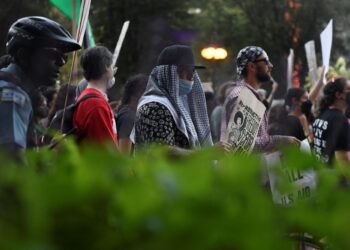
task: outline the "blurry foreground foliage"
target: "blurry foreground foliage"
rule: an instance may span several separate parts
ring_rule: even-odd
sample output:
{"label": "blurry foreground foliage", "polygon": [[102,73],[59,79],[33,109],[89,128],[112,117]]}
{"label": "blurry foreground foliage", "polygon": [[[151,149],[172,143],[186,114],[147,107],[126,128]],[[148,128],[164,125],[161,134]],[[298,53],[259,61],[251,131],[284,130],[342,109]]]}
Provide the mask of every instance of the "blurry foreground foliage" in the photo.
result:
{"label": "blurry foreground foliage", "polygon": [[[317,195],[312,199],[297,203],[290,207],[284,208],[273,204],[270,191],[261,184],[261,161],[258,156],[242,157],[224,155],[212,150],[205,150],[186,158],[176,159],[165,156],[164,149],[156,148],[132,158],[109,152],[90,149],[80,152],[74,144],[68,142],[58,152],[42,151],[38,153],[30,151],[27,155],[28,161],[26,166],[17,166],[3,159],[0,170],[0,249],[7,249],[241,249],[291,249],[292,242],[288,236],[289,232],[308,232],[320,238],[332,249],[350,249],[349,227],[350,223],[350,194],[348,190],[339,187],[337,179],[345,170],[341,168],[331,171],[318,163],[312,157],[292,150],[287,152],[284,157],[286,165],[300,168],[312,166],[318,168],[319,187]],[[221,159],[217,163],[211,159]]]}

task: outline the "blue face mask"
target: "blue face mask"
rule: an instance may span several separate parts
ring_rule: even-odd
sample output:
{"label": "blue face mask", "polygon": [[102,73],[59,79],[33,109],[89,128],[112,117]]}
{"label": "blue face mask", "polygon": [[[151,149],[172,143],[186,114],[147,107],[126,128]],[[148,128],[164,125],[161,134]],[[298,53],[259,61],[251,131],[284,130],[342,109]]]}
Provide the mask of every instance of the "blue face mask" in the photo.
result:
{"label": "blue face mask", "polygon": [[189,94],[191,92],[193,85],[193,81],[191,81],[183,79],[179,79],[179,96],[181,96]]}

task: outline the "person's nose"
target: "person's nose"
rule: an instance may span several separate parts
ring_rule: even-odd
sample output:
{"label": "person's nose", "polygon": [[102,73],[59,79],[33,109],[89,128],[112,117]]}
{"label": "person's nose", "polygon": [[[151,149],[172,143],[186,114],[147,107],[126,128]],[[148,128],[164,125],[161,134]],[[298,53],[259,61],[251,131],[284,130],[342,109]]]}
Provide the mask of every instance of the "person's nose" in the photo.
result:
{"label": "person's nose", "polygon": [[274,67],[272,63],[271,64],[270,60],[268,66],[270,70],[271,69]]}
{"label": "person's nose", "polygon": [[55,64],[59,67],[61,67],[66,64],[66,60],[62,57],[59,57],[61,58],[57,58],[55,61]]}

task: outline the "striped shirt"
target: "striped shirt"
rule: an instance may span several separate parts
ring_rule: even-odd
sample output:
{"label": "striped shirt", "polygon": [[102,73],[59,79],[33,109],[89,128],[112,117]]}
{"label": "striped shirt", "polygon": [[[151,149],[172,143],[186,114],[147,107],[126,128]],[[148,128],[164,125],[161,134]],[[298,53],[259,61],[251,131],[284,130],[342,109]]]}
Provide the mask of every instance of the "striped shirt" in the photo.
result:
{"label": "striped shirt", "polygon": [[[224,141],[227,128],[230,118],[232,112],[236,104],[241,88],[247,88],[252,91],[252,92],[259,100],[259,97],[255,89],[245,82],[242,81],[235,84],[226,98],[223,109],[221,120],[221,133],[220,137],[221,141]],[[268,124],[267,111],[265,111],[263,118],[260,125],[255,143],[254,149],[258,151],[265,151],[263,152],[269,151],[273,149],[277,141],[281,136],[274,135],[273,137],[268,134]]]}

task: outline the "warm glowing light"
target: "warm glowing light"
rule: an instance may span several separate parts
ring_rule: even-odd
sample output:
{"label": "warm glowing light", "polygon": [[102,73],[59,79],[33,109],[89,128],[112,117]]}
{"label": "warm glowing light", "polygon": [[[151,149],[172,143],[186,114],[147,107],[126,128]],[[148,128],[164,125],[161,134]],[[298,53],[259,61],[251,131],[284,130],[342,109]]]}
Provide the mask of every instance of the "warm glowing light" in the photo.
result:
{"label": "warm glowing light", "polygon": [[208,47],[203,49],[202,48],[201,55],[204,59],[211,60],[221,60],[226,59],[227,55],[228,55],[226,50],[223,48]]}

